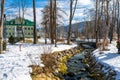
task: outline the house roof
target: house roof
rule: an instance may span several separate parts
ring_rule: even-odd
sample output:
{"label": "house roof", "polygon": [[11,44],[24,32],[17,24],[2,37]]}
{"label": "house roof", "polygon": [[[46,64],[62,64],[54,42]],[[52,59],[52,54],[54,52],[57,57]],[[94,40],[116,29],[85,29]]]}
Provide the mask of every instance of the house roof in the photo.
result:
{"label": "house roof", "polygon": [[[31,21],[27,19],[17,18],[13,19],[8,21],[6,21],[6,25],[16,26],[20,25],[27,26],[34,26],[34,22]],[[23,23],[22,25],[22,21],[23,19]]]}

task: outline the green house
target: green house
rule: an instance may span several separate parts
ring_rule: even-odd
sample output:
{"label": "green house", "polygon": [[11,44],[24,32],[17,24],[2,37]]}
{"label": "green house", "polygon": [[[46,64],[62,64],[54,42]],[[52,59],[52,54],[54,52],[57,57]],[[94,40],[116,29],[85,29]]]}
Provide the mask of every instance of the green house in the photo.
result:
{"label": "green house", "polygon": [[11,35],[15,37],[22,37],[24,33],[25,38],[32,38],[33,36],[33,31],[34,27],[32,26],[34,26],[34,22],[33,22],[29,20],[20,18],[15,18],[17,19],[13,19],[9,21],[6,21],[5,26],[6,24],[5,28],[6,26],[5,30],[6,34],[5,32],[6,36],[6,38],[9,38]]}

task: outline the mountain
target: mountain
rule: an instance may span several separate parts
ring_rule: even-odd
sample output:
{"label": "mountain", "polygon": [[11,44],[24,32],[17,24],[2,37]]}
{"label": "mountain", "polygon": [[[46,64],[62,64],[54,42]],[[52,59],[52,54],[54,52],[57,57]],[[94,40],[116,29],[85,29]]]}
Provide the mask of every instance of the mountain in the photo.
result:
{"label": "mountain", "polygon": [[[80,33],[82,31],[84,27],[86,22],[78,22],[80,23],[76,23],[72,24],[72,28],[73,32],[76,31],[77,28]],[[65,26],[64,27],[65,31],[67,31],[67,33],[69,29],[69,25]]]}

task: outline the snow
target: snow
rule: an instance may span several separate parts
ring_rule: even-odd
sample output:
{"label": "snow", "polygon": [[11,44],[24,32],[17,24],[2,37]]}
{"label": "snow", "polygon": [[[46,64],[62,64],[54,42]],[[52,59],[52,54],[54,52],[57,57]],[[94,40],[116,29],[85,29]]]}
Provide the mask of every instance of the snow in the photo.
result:
{"label": "snow", "polygon": [[[100,51],[100,49],[95,49],[97,50],[93,51],[93,53],[96,57],[97,60],[107,66],[109,66],[114,70],[117,72],[116,79],[116,80],[120,80],[120,54],[118,54],[118,50],[116,46],[114,45],[116,45],[116,41],[113,41],[112,43],[108,45],[108,47],[109,51]],[[101,53],[103,54],[98,54]]]}
{"label": "snow", "polygon": [[89,42],[95,42],[96,39],[85,39],[77,38],[76,41],[80,41]]}
{"label": "snow", "polygon": [[[43,38],[41,38],[37,40],[40,41],[38,42],[45,43],[45,39]],[[46,38],[48,39],[46,39],[48,43],[50,43],[50,39]]]}
{"label": "snow", "polygon": [[[30,72],[32,72],[32,69],[29,67],[28,66],[33,64],[34,66],[34,64],[42,66],[45,66],[42,63],[42,61],[40,59],[41,54],[46,53],[50,53],[56,51],[61,51],[67,49],[73,48],[74,47],[78,45],[74,44],[70,45],[61,44],[61,43],[56,46],[58,47],[54,47],[54,45],[48,44],[47,45],[41,44],[24,43],[18,43],[14,45],[12,45],[8,44],[7,46],[7,50],[3,53],[5,54],[0,54],[0,80],[32,80],[30,76]],[[109,51],[102,51],[99,49],[97,49],[92,52],[96,57],[97,60],[107,66],[109,66],[114,70],[117,72],[116,80],[120,80],[120,54],[118,54],[118,49],[116,47],[116,41],[113,41],[112,43],[108,45],[108,47]],[[43,42],[45,40],[41,39],[39,41]],[[20,49],[20,44],[21,46],[21,52]],[[101,54],[98,53],[103,53]]]}
{"label": "snow", "polygon": [[[18,43],[14,45],[12,45],[8,44],[7,46],[7,50],[3,53],[5,54],[0,54],[0,80],[32,80],[30,76],[30,72],[32,72],[32,69],[29,67],[28,66],[33,64],[37,64],[41,66],[45,66],[41,63],[42,61],[40,59],[40,55],[46,51],[48,50],[50,52],[59,51],[72,48],[73,47],[77,46],[76,44],[68,45],[62,44],[58,44],[57,47],[54,47],[54,45],[47,44],[49,45],[38,44],[22,43]],[[20,44],[21,46],[21,52],[20,49]]]}

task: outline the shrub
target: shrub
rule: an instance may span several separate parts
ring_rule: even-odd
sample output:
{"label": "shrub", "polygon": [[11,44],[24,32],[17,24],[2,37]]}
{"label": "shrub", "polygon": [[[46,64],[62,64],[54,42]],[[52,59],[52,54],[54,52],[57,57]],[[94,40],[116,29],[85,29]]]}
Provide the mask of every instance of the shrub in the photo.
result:
{"label": "shrub", "polygon": [[67,73],[67,67],[65,63],[61,63],[57,66],[59,66],[59,72],[63,75]]}
{"label": "shrub", "polygon": [[118,40],[117,43],[118,52],[120,52],[120,40]]}
{"label": "shrub", "polygon": [[3,41],[3,50],[6,50],[6,43],[7,42]]}
{"label": "shrub", "polygon": [[8,42],[13,45],[14,44],[24,39],[21,37],[13,37],[12,34],[9,38]]}
{"label": "shrub", "polygon": [[29,67],[33,68],[32,69],[32,73],[31,74],[32,76],[35,75],[42,73],[43,70],[42,69],[39,65],[30,65]]}
{"label": "shrub", "polygon": [[52,54],[42,54],[41,60],[42,60],[44,65],[45,65],[44,69],[46,69],[44,71],[45,73],[50,72],[54,72],[57,67],[57,62],[55,56]]}
{"label": "shrub", "polygon": [[21,37],[14,37],[15,39],[15,43],[20,41],[24,39]]}
{"label": "shrub", "polygon": [[117,42],[117,48],[120,48],[120,42]]}
{"label": "shrub", "polygon": [[8,42],[13,45],[14,44],[16,43],[15,38],[11,35],[9,38]]}
{"label": "shrub", "polygon": [[44,46],[42,47],[43,53],[44,54],[51,54],[52,52],[52,46]]}

